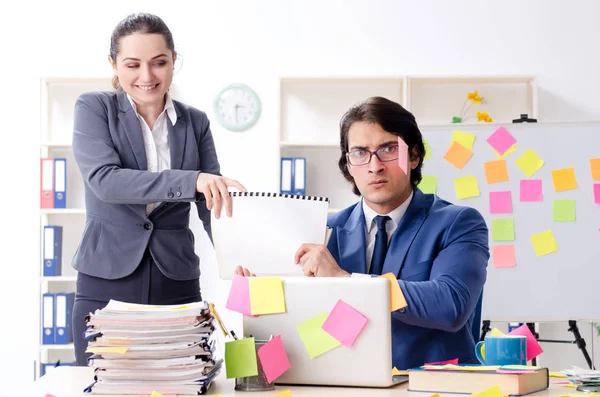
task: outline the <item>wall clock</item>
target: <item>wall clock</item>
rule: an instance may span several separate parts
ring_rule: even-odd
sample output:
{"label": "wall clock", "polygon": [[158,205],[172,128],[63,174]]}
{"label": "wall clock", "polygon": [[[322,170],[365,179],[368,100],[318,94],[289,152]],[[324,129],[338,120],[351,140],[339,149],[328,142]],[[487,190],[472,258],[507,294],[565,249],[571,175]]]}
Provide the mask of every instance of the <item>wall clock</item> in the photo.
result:
{"label": "wall clock", "polygon": [[220,124],[227,129],[233,131],[243,131],[254,125],[257,121],[261,112],[261,106],[260,99],[252,89],[246,85],[242,84],[232,84],[221,90],[215,99],[214,106],[215,113]]}

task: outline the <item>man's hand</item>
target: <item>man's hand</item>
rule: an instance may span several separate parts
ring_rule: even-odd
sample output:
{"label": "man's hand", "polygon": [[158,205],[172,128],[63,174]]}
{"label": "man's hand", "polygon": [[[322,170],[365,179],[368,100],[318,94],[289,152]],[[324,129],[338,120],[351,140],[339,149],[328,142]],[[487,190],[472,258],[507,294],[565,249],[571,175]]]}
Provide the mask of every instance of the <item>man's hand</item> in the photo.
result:
{"label": "man's hand", "polygon": [[224,201],[227,216],[232,216],[232,202],[227,187],[234,187],[244,192],[246,191],[245,187],[237,181],[222,176],[199,172],[196,183],[196,191],[203,194],[205,196],[207,209],[212,210],[214,205],[215,215],[217,219],[220,217],[222,204]]}
{"label": "man's hand", "polygon": [[237,266],[234,272],[234,274],[246,277],[256,277],[256,275],[255,274],[250,272],[247,268],[243,268],[242,266]]}
{"label": "man's hand", "polygon": [[300,264],[305,275],[311,277],[348,277],[351,275],[340,268],[326,246],[315,244],[303,244],[297,251],[295,255],[295,263]]}

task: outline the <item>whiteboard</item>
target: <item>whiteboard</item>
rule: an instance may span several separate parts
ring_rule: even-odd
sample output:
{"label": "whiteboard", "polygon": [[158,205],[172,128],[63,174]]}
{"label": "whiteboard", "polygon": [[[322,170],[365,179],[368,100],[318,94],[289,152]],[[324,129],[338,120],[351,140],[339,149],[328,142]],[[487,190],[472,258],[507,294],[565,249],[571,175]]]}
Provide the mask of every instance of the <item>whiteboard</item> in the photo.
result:
{"label": "whiteboard", "polygon": [[[490,237],[490,253],[494,244],[515,244],[516,267],[495,268],[490,257],[483,301],[482,318],[494,321],[529,321],[600,320],[600,205],[594,203],[594,183],[600,184],[592,179],[590,159],[600,157],[600,122],[593,122],[508,124],[504,126],[516,140],[517,151],[505,157],[509,181],[490,184],[486,182],[484,163],[499,159],[486,140],[500,125],[487,124],[421,127],[421,131],[430,146],[431,158],[424,160],[423,174],[437,177],[437,195],[452,203],[476,208],[486,220]],[[475,134],[473,155],[461,171],[443,158],[451,144],[454,129]],[[552,229],[559,251],[543,256],[536,256],[530,236],[548,229]],[[514,218],[515,240],[510,242],[492,242],[492,218]],[[576,199],[576,222],[558,222],[553,220],[553,203],[554,199]],[[574,167],[578,187],[572,190],[555,192],[551,170]],[[514,161],[528,149],[533,149],[545,163],[531,178],[527,178]],[[543,195],[543,202],[520,202],[520,183],[521,179],[541,179]],[[478,183],[481,196],[458,200],[455,190],[454,178],[474,175]],[[489,192],[511,191],[513,214],[490,214]]]}

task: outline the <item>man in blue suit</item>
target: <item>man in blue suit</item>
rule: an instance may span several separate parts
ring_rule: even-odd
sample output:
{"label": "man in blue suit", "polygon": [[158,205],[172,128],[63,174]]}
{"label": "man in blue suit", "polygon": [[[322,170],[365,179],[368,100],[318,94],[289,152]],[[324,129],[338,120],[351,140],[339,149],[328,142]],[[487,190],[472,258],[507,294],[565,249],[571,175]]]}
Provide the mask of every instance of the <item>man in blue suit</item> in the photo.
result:
{"label": "man in blue suit", "polygon": [[[422,136],[413,115],[398,104],[382,97],[373,97],[349,110],[340,121],[341,151],[339,168],[347,180],[353,184],[354,193],[363,197],[359,202],[329,217],[328,224],[333,230],[327,246],[304,244],[296,254],[296,262],[302,266],[305,274],[311,276],[348,276],[359,273],[374,275],[392,273],[397,277],[399,285],[408,305],[392,313],[393,365],[400,369],[416,367],[427,363],[458,358],[461,363],[477,363],[474,353],[475,341],[471,330],[476,306],[486,279],[486,269],[489,257],[488,230],[483,217],[473,208],[454,205],[434,195],[422,193],[418,188],[425,151]],[[402,148],[408,151],[406,173],[399,164]]]}

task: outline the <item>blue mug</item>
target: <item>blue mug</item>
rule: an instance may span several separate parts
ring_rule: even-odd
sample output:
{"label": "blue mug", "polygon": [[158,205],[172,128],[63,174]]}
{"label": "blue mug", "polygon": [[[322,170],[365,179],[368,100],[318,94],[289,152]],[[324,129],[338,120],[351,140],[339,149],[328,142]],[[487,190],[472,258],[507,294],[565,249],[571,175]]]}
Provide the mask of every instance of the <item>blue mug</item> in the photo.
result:
{"label": "blue mug", "polygon": [[502,336],[486,336],[484,341],[477,343],[475,350],[475,354],[482,365],[527,365],[526,354],[526,337],[519,335],[504,335]]}

